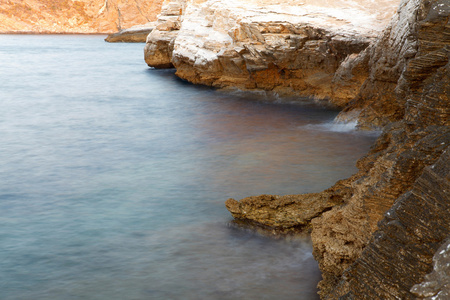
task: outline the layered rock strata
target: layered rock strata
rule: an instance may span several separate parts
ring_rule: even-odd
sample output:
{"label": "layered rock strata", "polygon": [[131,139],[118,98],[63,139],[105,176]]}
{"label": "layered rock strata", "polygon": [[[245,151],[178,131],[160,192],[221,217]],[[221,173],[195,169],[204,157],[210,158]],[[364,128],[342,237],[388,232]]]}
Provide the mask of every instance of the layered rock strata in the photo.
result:
{"label": "layered rock strata", "polygon": [[354,1],[295,1],[283,0],[274,5],[272,1],[261,0],[257,1],[220,0],[192,1],[173,0],[165,4],[176,9],[164,10],[159,19],[160,27],[149,35],[145,52],[145,58],[148,65],[157,68],[175,66],[178,76],[191,82],[222,88],[229,87],[245,89],[263,89],[277,92],[281,94],[299,94],[324,98],[331,98],[333,76],[340,65],[348,55],[358,53],[367,47],[386,24],[397,6],[397,0],[372,2],[364,0]]}
{"label": "layered rock strata", "polygon": [[[318,225],[313,220],[313,229],[315,244],[315,255],[319,259],[321,267],[324,271],[324,280],[321,284],[321,294],[324,299],[390,299],[414,299],[414,295],[410,291],[413,285],[422,281],[425,274],[429,273],[431,269],[432,257],[441,245],[450,235],[450,185],[449,181],[450,173],[450,146],[434,164],[423,169],[421,176],[414,182],[408,190],[395,200],[393,205],[383,216],[377,226],[377,230],[368,237],[369,230],[359,227],[364,226],[369,227],[371,222],[367,220],[367,213],[351,215],[348,210],[334,211],[324,214]],[[330,228],[334,229],[326,236],[319,236],[322,231]],[[329,226],[325,226],[325,222],[334,222]],[[349,231],[357,230],[356,234]]]}
{"label": "layered rock strata", "polygon": [[447,116],[445,115],[448,104],[444,99],[429,99],[425,100],[435,111],[431,113],[423,112],[418,104],[425,101],[417,98],[428,97],[422,93],[432,94],[434,88],[431,75],[437,72],[444,72],[440,76],[445,81],[448,69],[439,69],[448,63],[449,42],[450,38],[448,20],[450,12],[450,3],[446,0],[413,0],[401,2],[399,9],[392,19],[389,25],[378,39],[360,55],[348,57],[346,62],[340,66],[335,76],[333,90],[344,90],[349,81],[356,80],[361,82],[360,78],[367,77],[360,88],[357,95],[339,116],[339,120],[359,120],[362,126],[383,126],[391,122],[400,120],[404,118],[416,121],[416,115],[428,116],[429,120],[421,120],[421,126],[434,123],[443,124]]}
{"label": "layered rock strata", "polygon": [[[358,161],[358,173],[324,192],[340,204],[311,220],[314,254],[322,271],[323,281],[319,284],[322,299],[415,299],[411,288],[422,281],[425,275],[432,270],[432,257],[450,235],[450,159],[450,101],[450,28],[449,22],[450,8],[447,0],[406,0],[401,2],[398,12],[389,25],[374,43],[358,55],[349,55],[339,67],[333,79],[333,90],[341,90],[342,97],[333,97],[330,101],[342,101],[355,95],[338,117],[342,120],[357,120],[361,127],[384,127],[383,133],[367,155]],[[275,214],[260,214],[257,222],[269,226]],[[244,218],[255,215],[241,200],[246,213],[240,215],[231,209],[233,216]],[[295,212],[290,211],[283,214],[296,217]],[[261,208],[258,203],[253,203],[256,212]],[[359,89],[354,89],[355,84],[361,84]]]}
{"label": "layered rock strata", "polygon": [[[447,221],[450,213],[448,207],[449,195],[445,193],[439,197],[440,189],[447,189],[449,173],[442,175],[444,179],[426,194],[416,197],[410,206],[412,212],[421,212],[421,202],[428,202],[433,195],[439,199],[439,205],[444,206],[443,216],[432,210],[421,218],[432,230],[421,234],[434,242],[432,246],[411,236],[408,242],[418,247],[404,247],[402,256],[397,260],[373,252],[387,253],[401,240],[406,240],[402,235],[418,234],[411,220],[391,221],[384,214],[393,204],[397,205],[406,193],[410,193],[426,166],[433,164],[450,144],[449,118],[450,114],[449,96],[450,92],[450,27],[448,23],[450,12],[449,2],[443,1],[402,1],[398,13],[378,41],[361,54],[360,61],[369,61],[369,76],[362,86],[359,94],[341,113],[340,118],[356,118],[365,126],[387,125],[384,133],[367,157],[359,162],[360,174],[365,176],[353,182],[354,192],[344,206],[335,208],[313,222],[313,233],[314,251],[323,271],[322,294],[332,298],[348,293],[356,297],[381,298],[413,298],[408,289],[429,271],[432,254],[450,232],[449,222],[441,226],[442,232],[438,238],[431,234],[438,226],[432,219],[440,217]],[[372,235],[376,230],[383,230],[391,239],[387,244]],[[362,284],[364,273],[374,284]],[[368,173],[363,171],[368,161],[371,168]],[[396,272],[405,261],[402,267],[410,272]],[[383,223],[396,223],[397,227],[384,226]],[[408,228],[409,232],[401,233],[399,228]],[[449,159],[440,162],[448,167]],[[381,266],[388,261],[392,261],[393,265]],[[416,261],[424,261],[427,268]],[[353,271],[347,270],[342,278],[342,272],[348,268]],[[394,34],[399,27],[404,30]],[[417,258],[406,260],[407,256]],[[334,288],[339,281],[339,289]],[[371,162],[371,156],[377,158]],[[364,57],[369,55],[369,60]]]}
{"label": "layered rock strata", "polygon": [[150,21],[155,21],[157,16],[160,11],[162,0],[136,0],[132,1],[122,0],[61,0],[57,1],[51,0],[2,0],[0,7],[0,33],[110,33],[139,24],[144,24]]}
{"label": "layered rock strata", "polygon": [[[173,2],[171,13],[162,14],[160,29],[149,35],[146,47],[146,62],[153,67],[177,67],[177,75],[192,82],[219,87],[257,88],[284,93],[297,93],[328,99],[331,103],[344,108],[338,118],[343,121],[357,121],[360,128],[383,128],[383,132],[367,155],[357,162],[358,173],[321,193],[283,196],[266,195],[226,201],[226,206],[236,219],[258,224],[263,228],[288,232],[312,226],[314,254],[322,271],[323,279],[319,285],[321,297],[325,299],[414,299],[413,286],[420,283],[432,269],[432,257],[450,235],[449,183],[450,107],[449,99],[450,49],[449,4],[447,0],[403,0],[386,28],[374,39],[378,29],[372,22],[379,18],[381,27],[386,17],[370,13],[370,5],[377,5],[377,9],[388,12],[392,2],[360,3],[366,6],[353,15],[354,3],[349,11],[340,6],[345,1],[336,1],[332,7],[319,0],[315,4],[286,2],[279,6],[259,1],[203,1]],[[368,21],[364,24],[358,22],[358,14]]]}

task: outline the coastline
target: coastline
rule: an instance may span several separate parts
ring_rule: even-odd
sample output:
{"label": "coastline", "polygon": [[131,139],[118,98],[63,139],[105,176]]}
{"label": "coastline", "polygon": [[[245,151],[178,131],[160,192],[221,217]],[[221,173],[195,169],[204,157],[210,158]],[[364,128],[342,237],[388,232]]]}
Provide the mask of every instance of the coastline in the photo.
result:
{"label": "coastline", "polygon": [[[228,37],[222,34],[223,28],[213,28],[214,21],[198,31],[202,33],[191,43],[197,18],[203,13],[221,25],[230,9],[217,6],[210,8],[184,1],[166,1],[168,11],[162,12],[157,29],[149,36],[146,48],[146,61],[150,66],[158,68],[176,67],[178,76],[195,84],[202,84],[224,89],[244,87],[250,90],[267,90],[281,93],[307,95],[329,102],[342,110],[337,119],[342,122],[356,122],[361,130],[384,129],[382,133],[368,153],[357,162],[358,172],[319,193],[281,196],[273,195],[252,196],[240,200],[228,199],[224,204],[236,220],[236,224],[261,229],[269,234],[294,232],[300,228],[311,231],[314,247],[314,257],[319,263],[323,276],[320,295],[324,299],[362,299],[366,297],[401,298],[425,297],[425,293],[412,287],[421,284],[433,267],[433,258],[441,245],[450,238],[449,175],[450,130],[448,117],[450,113],[449,84],[450,61],[447,19],[450,9],[439,10],[443,0],[423,0],[401,1],[397,12],[376,38],[371,36],[358,40],[358,44],[347,47],[353,36],[333,40],[334,36],[315,29],[305,33],[290,23],[282,23],[283,29],[279,30],[280,22],[266,23],[262,26],[257,16],[253,21],[233,24],[234,35]],[[106,35],[110,33],[38,32],[4,32],[0,34],[47,35]],[[288,48],[285,43],[289,40],[289,47],[300,47],[287,56],[280,54]],[[297,69],[307,64],[311,76]],[[295,55],[301,58],[296,66],[289,58]],[[208,36],[220,37],[217,43],[210,41]]]}
{"label": "coastline", "polygon": [[112,33],[106,32],[96,32],[92,33],[80,32],[56,32],[46,31],[40,32],[26,31],[12,31],[8,32],[0,32],[1,35],[108,35]]}
{"label": "coastline", "polygon": [[[450,6],[441,0],[401,0],[396,12],[378,35],[367,44],[364,40],[355,48],[348,48],[348,39],[340,37],[338,43],[332,46],[333,37],[328,37],[321,24],[309,25],[307,34],[293,23],[281,23],[275,19],[271,22],[265,11],[251,10],[256,16],[241,16],[239,9],[228,3],[211,5],[181,0],[167,1],[174,11],[162,11],[157,28],[148,37],[145,52],[147,65],[157,68],[176,67],[178,76],[193,83],[223,88],[232,87],[288,93],[293,87],[306,95],[329,100],[342,109],[336,120],[343,122],[356,122],[361,130],[384,129],[368,154],[357,162],[358,172],[321,193],[283,196],[271,195],[251,196],[238,201],[229,198],[224,204],[237,221],[273,231],[285,232],[305,225],[312,227],[313,253],[320,266],[323,278],[319,286],[321,299],[413,298],[421,294],[413,286],[420,283],[432,269],[433,255],[450,235],[450,188],[448,178],[450,171],[449,160],[444,158],[450,151],[450,109],[449,94],[450,54],[447,48],[450,44],[448,18]],[[442,208],[436,211],[424,209],[422,202]],[[406,204],[413,213],[407,217],[400,216]],[[290,61],[291,56],[304,63],[297,65]],[[432,173],[432,168],[439,168],[440,173]],[[290,39],[302,43],[285,43]],[[200,19],[211,20],[202,25]],[[429,192],[424,193],[424,186],[428,186]],[[422,227],[436,229],[422,231]],[[282,51],[291,51],[288,57]]]}

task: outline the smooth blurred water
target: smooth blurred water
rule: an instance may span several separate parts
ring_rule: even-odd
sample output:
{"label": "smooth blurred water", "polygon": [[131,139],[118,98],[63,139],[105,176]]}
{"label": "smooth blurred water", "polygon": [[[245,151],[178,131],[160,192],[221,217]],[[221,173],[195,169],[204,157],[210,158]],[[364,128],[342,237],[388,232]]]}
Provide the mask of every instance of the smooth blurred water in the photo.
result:
{"label": "smooth blurred water", "polygon": [[0,44],[0,299],[305,299],[317,299],[315,287],[321,276],[311,254],[311,242],[307,239],[272,239],[230,226],[231,217],[223,205],[228,197],[238,198],[266,193],[279,194],[317,192],[352,174],[356,160],[367,151],[375,137],[335,127],[333,120],[337,113],[310,103],[294,104],[288,99],[277,100],[262,93],[227,93],[186,83],[174,77],[174,70],[150,70],[143,61],[143,44],[106,44],[101,36],[63,36],[1,35]]}

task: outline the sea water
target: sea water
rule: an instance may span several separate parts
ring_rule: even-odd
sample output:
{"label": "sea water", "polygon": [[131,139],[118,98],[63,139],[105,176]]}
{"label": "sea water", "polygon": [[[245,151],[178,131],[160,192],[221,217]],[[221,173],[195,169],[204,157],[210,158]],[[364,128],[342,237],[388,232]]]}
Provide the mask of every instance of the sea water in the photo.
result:
{"label": "sea water", "polygon": [[0,300],[81,299],[317,299],[316,286],[321,278],[309,238],[275,239],[229,225],[231,217],[224,205],[225,199],[264,194],[288,194],[318,192],[355,172],[355,163],[369,148],[376,137],[332,124],[337,112],[300,98],[280,99],[261,93],[223,92],[206,87],[192,85],[177,78],[172,70],[148,69],[143,60],[143,44],[108,44],[103,41],[104,36],[48,35],[2,35],[0,39]]}

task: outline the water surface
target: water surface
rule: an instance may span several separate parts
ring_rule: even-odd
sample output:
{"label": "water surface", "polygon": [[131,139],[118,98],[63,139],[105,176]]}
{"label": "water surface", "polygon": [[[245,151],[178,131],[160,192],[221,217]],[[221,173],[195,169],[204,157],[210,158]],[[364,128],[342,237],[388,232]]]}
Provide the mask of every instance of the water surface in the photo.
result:
{"label": "water surface", "polygon": [[223,203],[229,196],[237,199],[251,195],[317,192],[352,174],[356,160],[367,151],[375,137],[332,125],[337,112],[310,103],[294,104],[288,99],[277,100],[260,94],[228,93],[191,85],[176,78],[173,70],[150,70],[143,61],[143,44],[106,44],[101,36],[31,36],[1,35],[0,43],[0,298],[5,300],[34,299],[317,299],[315,287],[321,276],[311,254],[311,242],[307,239],[275,240],[229,226],[230,216]]}

